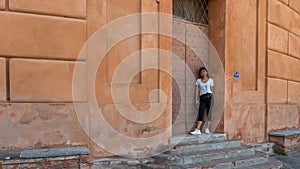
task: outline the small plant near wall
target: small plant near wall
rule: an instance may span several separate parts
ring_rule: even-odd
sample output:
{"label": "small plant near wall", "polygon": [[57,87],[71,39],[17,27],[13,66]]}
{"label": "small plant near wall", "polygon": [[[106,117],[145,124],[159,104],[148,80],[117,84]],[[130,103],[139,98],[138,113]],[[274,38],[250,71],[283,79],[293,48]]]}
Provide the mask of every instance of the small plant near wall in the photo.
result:
{"label": "small plant near wall", "polygon": [[288,153],[284,151],[281,147],[275,146],[274,149],[274,153],[278,155],[287,156],[288,156]]}

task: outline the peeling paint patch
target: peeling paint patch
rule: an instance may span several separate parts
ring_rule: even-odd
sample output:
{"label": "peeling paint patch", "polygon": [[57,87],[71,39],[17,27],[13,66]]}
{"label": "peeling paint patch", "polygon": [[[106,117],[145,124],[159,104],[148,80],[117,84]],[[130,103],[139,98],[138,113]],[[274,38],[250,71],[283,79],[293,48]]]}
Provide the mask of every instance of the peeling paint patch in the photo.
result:
{"label": "peeling paint patch", "polygon": [[[15,103],[11,104],[3,103],[0,106],[0,129],[0,147],[3,149],[11,149],[34,148],[47,147],[60,146],[87,145],[89,142],[88,137],[81,127],[73,107],[73,104],[62,104],[58,106],[46,103]],[[86,104],[82,104],[83,109],[87,108]]]}
{"label": "peeling paint patch", "polygon": [[155,126],[147,126],[145,127],[140,130],[140,134],[142,135],[146,135],[145,134],[147,135],[150,134],[159,133],[160,132],[160,128],[159,128]]}
{"label": "peeling paint patch", "polygon": [[66,137],[65,137],[64,133],[61,132],[63,131],[55,130],[52,130],[45,132],[41,138],[39,139],[39,143],[40,141],[42,145],[62,145],[66,143],[67,141]]}
{"label": "peeling paint patch", "polygon": [[32,120],[36,119],[31,115],[26,113],[24,113],[21,118],[20,121],[21,124],[28,124],[32,122]]}

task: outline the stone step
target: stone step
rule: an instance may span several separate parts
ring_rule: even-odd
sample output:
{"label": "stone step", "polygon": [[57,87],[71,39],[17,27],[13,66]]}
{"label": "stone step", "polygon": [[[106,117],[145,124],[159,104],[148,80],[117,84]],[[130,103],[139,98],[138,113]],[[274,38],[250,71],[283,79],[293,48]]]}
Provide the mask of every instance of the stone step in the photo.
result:
{"label": "stone step", "polygon": [[269,136],[286,136],[284,137],[291,136],[295,136],[300,135],[300,128],[295,128],[297,129],[291,129],[281,130],[270,132],[269,131]]}
{"label": "stone step", "polygon": [[92,158],[87,161],[87,166],[92,169],[125,169],[123,168],[130,169],[140,169],[142,164],[149,163],[153,163],[154,161],[154,159],[150,157],[144,158],[129,158],[125,157],[115,156],[116,157],[100,158]]}
{"label": "stone step", "polygon": [[162,164],[172,165],[177,164],[189,164],[202,162],[220,159],[227,158],[241,157],[244,156],[254,155],[255,153],[254,149],[252,149],[241,147],[234,147],[236,148],[231,148],[216,150],[201,151],[197,152],[189,153],[182,153],[177,155],[169,154],[163,154],[155,156],[155,163]]}
{"label": "stone step", "polygon": [[273,155],[274,153],[273,149],[275,145],[275,143],[269,142],[261,142],[263,143],[251,144],[251,147],[255,149],[255,151],[261,152],[266,154],[269,155]]}
{"label": "stone step", "polygon": [[45,148],[30,149],[8,150],[0,150],[0,168],[6,169],[11,168],[63,168],[75,168],[79,168],[82,160],[88,157],[81,157],[84,155],[90,155],[90,150],[85,146],[75,146],[73,147],[67,147]]}
{"label": "stone step", "polygon": [[169,144],[171,145],[175,145],[181,143],[187,143],[196,142],[201,143],[209,141],[227,140],[227,136],[226,134],[222,134],[215,133],[211,134],[191,135],[190,134],[174,136],[169,139]]}
{"label": "stone step", "polygon": [[31,149],[17,150],[0,150],[0,160],[15,159],[28,159],[43,158],[56,157],[75,156],[84,155],[88,155],[90,154],[90,150],[85,146],[75,146],[73,147],[66,147],[46,148]]}
{"label": "stone step", "polygon": [[282,169],[283,167],[282,163],[279,161],[275,159],[271,158],[270,159],[269,157],[268,162],[261,164],[254,165],[250,166],[240,167],[235,169]]}
{"label": "stone step", "polygon": [[184,167],[172,165],[168,165],[154,164],[150,163],[152,164],[143,164],[141,165],[141,169],[181,169]]}
{"label": "stone step", "polygon": [[204,168],[241,168],[249,166],[258,165],[263,164],[268,162],[268,160],[267,156],[257,155],[252,155],[250,156],[238,157],[225,159],[215,160],[209,162],[203,163],[194,164],[186,166],[185,168],[191,169]]}
{"label": "stone step", "polygon": [[171,154],[175,154],[186,153],[191,152],[189,153],[195,152],[213,150],[215,150],[229,148],[240,147],[241,145],[239,140],[222,140],[220,141],[213,141],[201,143],[199,144],[198,142],[182,143],[178,144],[168,151],[165,153]]}
{"label": "stone step", "polygon": [[300,140],[300,128],[295,128],[297,129],[291,129],[281,130],[270,132],[269,133],[269,141],[274,142],[278,147],[282,148],[285,152],[289,153],[296,152],[300,151],[300,144],[298,140]]}
{"label": "stone step", "polygon": [[257,154],[253,155],[241,157],[230,158],[224,159],[213,160],[205,162],[189,164],[187,165],[169,165],[149,164],[145,164],[141,165],[141,169],[184,169],[208,169],[206,168],[215,169],[222,168],[222,169],[243,168],[247,167],[251,168],[261,166],[265,166],[269,165],[270,161],[269,161],[267,156],[260,154]]}

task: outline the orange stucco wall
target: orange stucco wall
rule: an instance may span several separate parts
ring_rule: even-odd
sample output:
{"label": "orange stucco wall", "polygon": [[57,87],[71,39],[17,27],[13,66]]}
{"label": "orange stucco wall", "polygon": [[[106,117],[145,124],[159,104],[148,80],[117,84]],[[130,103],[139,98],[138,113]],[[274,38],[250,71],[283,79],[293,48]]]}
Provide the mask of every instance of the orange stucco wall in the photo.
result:
{"label": "orange stucco wall", "polygon": [[[300,26],[298,21],[300,17],[299,12],[300,3],[297,1],[282,1],[276,0],[260,1],[254,0],[242,1],[226,0],[226,37],[225,46],[226,98],[225,121],[225,130],[231,138],[238,138],[248,143],[264,141],[268,139],[267,135],[269,131],[280,129],[298,127],[299,125],[299,106],[300,102],[299,98],[300,92],[299,90],[300,64],[299,58],[300,54],[296,46],[300,46],[299,35]],[[233,76],[234,72],[240,72],[240,78],[234,78]]]}
{"label": "orange stucco wall", "polygon": [[[225,16],[226,2],[223,0],[209,0],[208,3],[208,10],[209,24],[210,22],[209,29],[209,39],[211,43],[209,54],[209,66],[211,70],[216,71],[224,72],[225,68]],[[219,132],[224,133],[224,86],[220,84],[216,84],[216,86],[222,86],[222,87],[218,88],[214,88],[215,97],[221,97],[223,98],[215,101],[219,101],[214,104],[214,110],[217,110],[212,114],[214,119],[212,125],[215,126],[215,132]],[[224,83],[224,77],[219,74],[219,80],[215,79],[217,83],[220,82]],[[217,64],[219,59],[220,65]],[[218,55],[214,57],[213,55]]]}
{"label": "orange stucco wall", "polygon": [[[159,48],[170,52],[172,47],[170,38],[150,34],[144,35],[139,35],[125,39],[109,51],[104,61],[100,63],[95,78],[91,78],[89,72],[91,65],[89,61],[91,56],[89,50],[92,45],[88,46],[87,50],[82,51],[84,57],[79,57],[80,52],[89,38],[100,29],[110,22],[127,15],[143,12],[151,12],[172,13],[172,4],[170,0],[152,1],[146,0],[124,1],[108,0],[69,0],[65,1],[57,0],[50,1],[30,0],[21,1],[15,0],[0,0],[0,39],[4,40],[0,45],[0,129],[0,145],[1,149],[62,146],[77,145],[87,145],[96,154],[101,156],[109,154],[90,137],[106,137],[106,140],[114,140],[117,148],[125,147],[126,151],[121,152],[127,153],[136,151],[140,152],[144,150],[136,145],[131,145],[123,140],[119,140],[113,135],[105,132],[97,122],[93,113],[95,109],[89,103],[94,96],[104,117],[114,130],[128,137],[145,138],[167,131],[158,141],[166,143],[172,132],[168,130],[171,124],[171,88],[172,84],[171,77],[166,71],[171,69],[171,63],[170,56],[154,56],[148,60],[142,60],[138,58],[127,67],[138,69],[147,63],[152,63],[158,67],[143,71],[136,75],[130,83],[129,93],[120,96],[121,100],[125,96],[129,96],[134,107],[142,113],[150,108],[150,103],[160,104],[161,97],[158,93],[153,92],[149,98],[151,91],[158,89],[162,91],[166,99],[165,108],[161,113],[159,118],[146,123],[137,123],[123,117],[117,110],[112,99],[111,88],[113,73],[124,57],[142,49],[153,48]],[[161,29],[171,34],[171,22],[167,20],[160,21],[166,26],[158,26],[158,20],[151,20],[152,23],[156,23],[157,29]],[[74,88],[73,82],[75,69],[79,69],[80,83]],[[145,20],[140,20],[140,29],[144,29],[147,25]],[[81,91],[74,99],[74,90]],[[108,39],[102,39],[98,48],[102,48],[101,44]],[[96,84],[94,89],[90,88],[91,83]],[[143,118],[147,119],[150,115],[145,114]],[[88,126],[88,128],[83,128],[80,124]],[[119,101],[124,107],[124,102]],[[120,87],[125,89],[126,85]],[[95,91],[95,96],[91,92]]]}
{"label": "orange stucco wall", "polygon": [[[21,148],[26,148],[51,146],[76,145],[88,145],[89,139],[80,126],[78,122],[72,101],[72,81],[73,71],[75,63],[85,67],[85,63],[76,61],[78,54],[86,40],[86,0],[54,1],[43,1],[33,0],[21,1],[9,0],[11,1],[0,0],[0,37],[3,41],[0,45],[1,66],[0,81],[1,85],[0,89],[1,97],[0,124],[1,132],[0,146],[2,149]],[[78,102],[83,111],[88,111],[88,106],[84,103],[87,99],[87,95],[80,95]],[[81,90],[86,91],[86,86],[83,84]]]}
{"label": "orange stucco wall", "polygon": [[298,21],[300,20],[300,2],[295,0],[285,1],[268,0],[268,19],[267,26],[268,30],[267,61],[267,101],[268,105],[267,110],[267,131],[286,128],[298,127],[299,125],[300,84],[300,53],[299,49],[300,43],[300,25]]}

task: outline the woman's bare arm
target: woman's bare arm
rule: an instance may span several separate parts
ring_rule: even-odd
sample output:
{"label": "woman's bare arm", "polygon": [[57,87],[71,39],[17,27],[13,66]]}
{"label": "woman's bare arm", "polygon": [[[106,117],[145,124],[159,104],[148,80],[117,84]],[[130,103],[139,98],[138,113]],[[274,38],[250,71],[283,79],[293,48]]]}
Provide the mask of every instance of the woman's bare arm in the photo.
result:
{"label": "woman's bare arm", "polygon": [[198,85],[196,85],[195,94],[195,103],[196,105],[199,104],[199,95],[198,91],[199,89]]}

